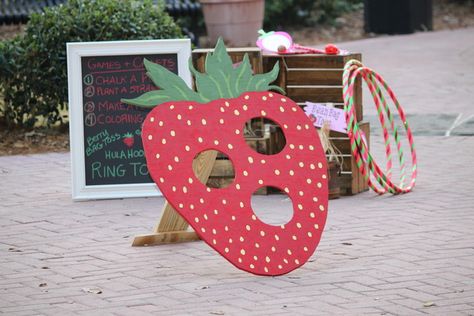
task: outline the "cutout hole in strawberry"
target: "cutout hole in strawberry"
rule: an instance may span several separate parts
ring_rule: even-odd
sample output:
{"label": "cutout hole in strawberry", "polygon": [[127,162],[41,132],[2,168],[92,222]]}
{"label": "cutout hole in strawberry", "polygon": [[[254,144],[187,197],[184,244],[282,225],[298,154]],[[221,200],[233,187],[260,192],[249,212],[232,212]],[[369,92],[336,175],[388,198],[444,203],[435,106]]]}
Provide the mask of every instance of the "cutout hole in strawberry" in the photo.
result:
{"label": "cutout hole in strawberry", "polygon": [[258,219],[266,224],[274,226],[286,225],[292,219],[294,212],[293,204],[291,198],[283,191],[276,187],[270,186],[264,186],[268,192],[273,195],[270,199],[266,196],[258,195],[255,194],[258,190],[253,193],[251,200],[251,207]]}
{"label": "cutout hole in strawberry", "polygon": [[[246,121],[243,128],[244,134],[246,137],[246,141],[250,148],[260,154],[267,155],[275,155],[281,152],[284,148],[286,144],[286,138],[281,125],[275,121],[266,117],[255,117]],[[271,140],[271,134],[273,134],[273,140]],[[264,110],[262,114],[267,115]],[[278,141],[274,141],[277,137]]]}
{"label": "cutout hole in strawberry", "polygon": [[[198,163],[198,156],[202,154],[206,154],[211,151],[215,151],[217,150],[204,150],[195,156],[193,163],[193,169],[195,177],[203,184],[210,188],[215,189],[222,189],[227,187],[233,184],[235,177],[235,173],[234,166],[228,155],[220,151],[217,151],[217,157],[212,170],[209,178],[206,183],[202,182],[197,175],[196,171],[201,167],[197,165]],[[219,145],[217,139],[215,145]]]}

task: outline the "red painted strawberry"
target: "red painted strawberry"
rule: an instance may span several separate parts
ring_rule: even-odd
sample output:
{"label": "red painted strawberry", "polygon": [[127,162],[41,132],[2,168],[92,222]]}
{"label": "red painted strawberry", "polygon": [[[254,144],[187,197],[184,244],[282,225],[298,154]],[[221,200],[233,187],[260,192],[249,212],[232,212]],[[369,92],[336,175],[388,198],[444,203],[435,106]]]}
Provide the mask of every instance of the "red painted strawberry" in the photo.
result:
{"label": "red painted strawberry", "polygon": [[123,142],[127,147],[131,148],[134,144],[134,137],[132,133],[127,133],[123,135]]}
{"label": "red painted strawberry", "polygon": [[[234,69],[222,41],[219,41],[213,54],[208,55],[206,62],[206,73],[200,73],[192,68],[199,93],[190,90],[180,78],[160,66],[146,61],[145,65],[151,78],[162,89],[146,93],[137,99],[124,101],[132,104],[144,106],[156,106],[148,115],[143,126],[142,137],[150,174],[172,206],[184,217],[204,241],[238,268],[255,274],[266,275],[278,275],[290,272],[305,263],[313,253],[319,242],[326,218],[328,195],[325,157],[316,131],[303,111],[291,100],[277,93],[266,91],[278,75],[278,65],[268,74],[252,75],[247,55],[239,67]],[[251,194],[261,186],[273,186],[285,191],[292,200],[294,214],[289,222],[279,226],[269,225],[261,221],[251,209]],[[228,155],[234,165],[235,177],[233,184],[223,189],[212,189],[201,183],[196,177],[192,168],[193,159],[201,152],[210,149],[218,150]],[[243,136],[245,122],[254,117],[267,117],[282,126],[286,140],[285,148],[277,155],[265,155],[257,153],[247,145]]]}

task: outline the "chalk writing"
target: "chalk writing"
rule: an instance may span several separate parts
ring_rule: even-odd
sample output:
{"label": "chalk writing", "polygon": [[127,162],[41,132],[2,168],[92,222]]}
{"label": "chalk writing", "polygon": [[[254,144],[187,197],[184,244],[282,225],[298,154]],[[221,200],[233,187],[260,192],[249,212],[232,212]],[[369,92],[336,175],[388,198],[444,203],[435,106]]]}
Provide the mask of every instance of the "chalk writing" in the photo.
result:
{"label": "chalk writing", "polygon": [[129,149],[131,150],[112,151],[108,150],[104,152],[105,154],[105,159],[109,160],[114,159],[130,159],[135,158],[144,157],[144,151],[143,149],[139,150]]}
{"label": "chalk writing", "polygon": [[111,134],[109,134],[108,130],[105,129],[97,134],[92,136],[87,137],[86,142],[87,146],[86,147],[86,156],[90,156],[94,153],[100,150],[116,141],[121,139],[121,135],[117,133]]}
{"label": "chalk writing", "polygon": [[134,162],[115,164],[105,164],[101,162],[97,161],[91,164],[91,175],[94,180],[100,179],[111,178],[124,178],[130,176],[134,177],[139,176],[148,176],[149,174],[146,163],[138,162]]}
{"label": "chalk writing", "polygon": [[144,93],[157,89],[148,77],[144,68],[143,60],[146,58],[165,67],[172,72],[178,74],[177,63],[177,54],[156,54],[152,55],[95,56],[81,57],[83,92],[84,153],[86,168],[86,185],[126,184],[133,183],[152,183],[146,164],[141,139],[141,126],[149,110],[121,103],[120,98],[134,98]]}

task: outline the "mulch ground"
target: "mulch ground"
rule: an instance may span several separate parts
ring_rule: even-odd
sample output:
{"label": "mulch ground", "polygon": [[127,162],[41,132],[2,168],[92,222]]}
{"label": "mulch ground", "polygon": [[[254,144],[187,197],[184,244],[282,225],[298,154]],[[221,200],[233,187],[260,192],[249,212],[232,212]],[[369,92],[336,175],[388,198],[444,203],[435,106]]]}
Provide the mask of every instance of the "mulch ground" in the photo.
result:
{"label": "mulch ground", "polygon": [[44,128],[32,130],[22,130],[24,129],[9,130],[4,126],[0,126],[0,156],[11,155],[16,155],[31,154],[49,152],[64,152],[69,150],[69,134],[70,133],[54,129],[48,129]]}

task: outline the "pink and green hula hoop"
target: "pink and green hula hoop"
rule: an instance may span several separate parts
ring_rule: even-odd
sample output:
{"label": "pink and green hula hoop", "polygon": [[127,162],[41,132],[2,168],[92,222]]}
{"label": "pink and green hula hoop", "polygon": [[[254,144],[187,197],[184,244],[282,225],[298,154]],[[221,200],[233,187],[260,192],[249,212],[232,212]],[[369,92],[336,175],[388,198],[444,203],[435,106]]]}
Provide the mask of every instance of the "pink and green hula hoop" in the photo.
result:
{"label": "pink and green hula hoop", "polygon": [[[394,93],[380,75],[356,60],[349,60],[344,67],[343,80],[343,88],[344,108],[347,125],[348,134],[350,141],[352,154],[360,171],[366,180],[370,188],[379,194],[383,194],[387,192],[394,194],[408,193],[412,190],[416,183],[417,171],[417,161],[412,132],[408,124],[405,114]],[[369,150],[364,133],[359,127],[355,114],[354,99],[354,86],[358,76],[365,82],[370,91],[376,107],[379,120],[383,131],[383,135],[385,146],[385,156],[387,160],[386,171],[382,170],[372,156]],[[405,129],[410,149],[412,162],[410,180],[406,186],[405,183],[407,176],[407,167],[401,143],[401,139],[398,128],[395,124],[393,115],[384,96],[384,91],[388,94],[397,111]],[[392,180],[392,155],[391,140],[390,136],[392,136],[397,148],[398,160],[400,167],[400,184],[395,184]]]}

